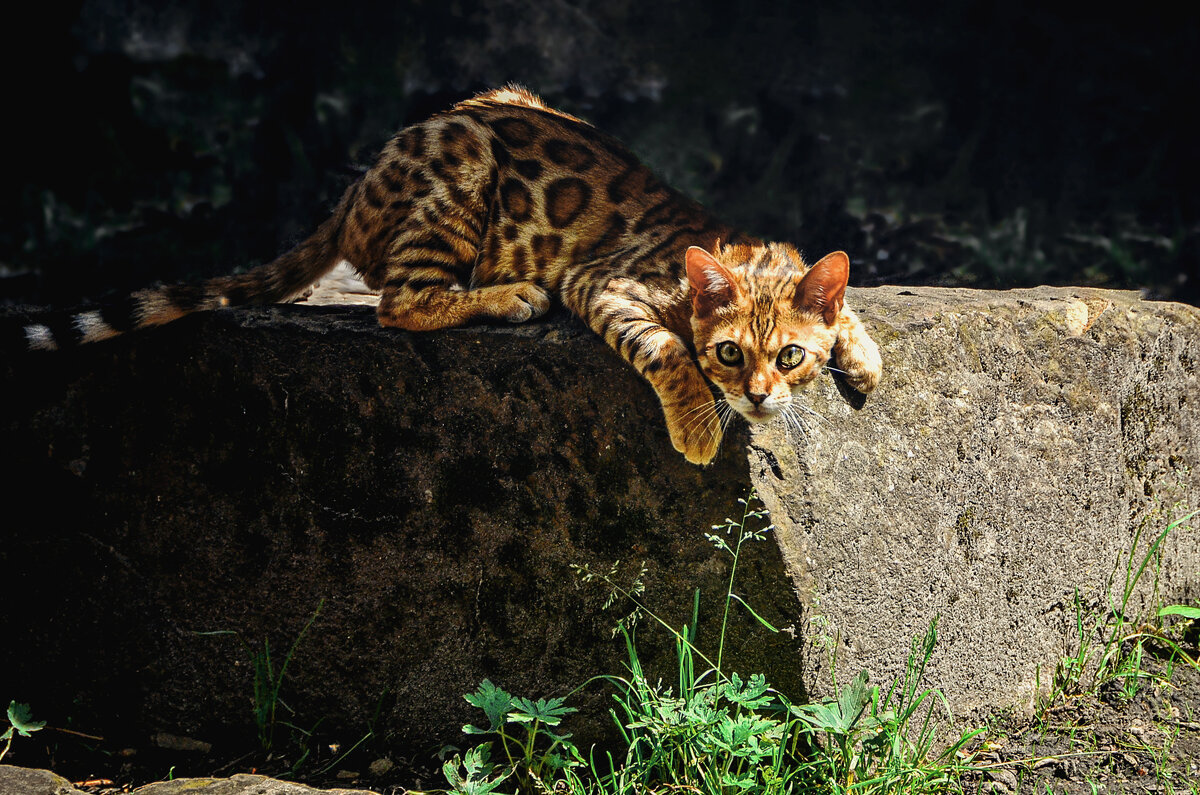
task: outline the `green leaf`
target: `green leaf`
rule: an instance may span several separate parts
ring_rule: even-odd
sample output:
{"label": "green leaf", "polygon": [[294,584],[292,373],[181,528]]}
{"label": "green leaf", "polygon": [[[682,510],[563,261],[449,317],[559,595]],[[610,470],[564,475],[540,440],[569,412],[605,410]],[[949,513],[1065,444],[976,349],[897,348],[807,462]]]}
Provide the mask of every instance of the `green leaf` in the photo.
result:
{"label": "green leaf", "polygon": [[510,694],[492,684],[489,680],[485,679],[474,694],[464,695],[465,700],[469,703],[484,711],[489,720],[490,726],[489,731],[497,731],[503,727],[506,714],[513,708],[514,700]]}
{"label": "green leaf", "polygon": [[517,697],[512,700],[511,710],[508,714],[508,719],[521,723],[527,723],[536,720],[547,726],[555,726],[559,724],[563,716],[578,711],[574,708],[564,706],[565,699],[560,697],[548,699],[540,699],[535,702],[525,698]]}
{"label": "green leaf", "polygon": [[14,700],[10,704],[7,712],[9,721],[21,736],[29,737],[31,732],[38,731],[45,727],[45,722],[32,722],[32,714],[29,705],[19,703]]}
{"label": "green leaf", "polygon": [[[488,778],[495,770],[495,766],[490,763],[489,759],[491,747],[489,742],[467,751],[462,759],[456,754],[453,759],[443,765],[443,773],[450,787],[450,791],[462,795],[489,795],[506,779],[512,774],[511,770],[492,778]],[[459,770],[460,765],[466,773],[465,777]]]}
{"label": "green leaf", "polygon": [[562,742],[570,739],[573,735],[571,732],[560,734],[550,731],[547,729],[542,729],[541,732],[543,734],[551,740]]}
{"label": "green leaf", "polygon": [[763,674],[755,674],[751,676],[748,682],[743,683],[737,674],[733,673],[724,688],[723,695],[730,701],[749,709],[758,709],[770,703],[772,697],[765,695],[768,687]]}
{"label": "green leaf", "polygon": [[1171,615],[1177,615],[1192,619],[1200,619],[1200,607],[1196,607],[1180,605],[1170,605],[1159,610],[1157,615],[1160,617]]}
{"label": "green leaf", "polygon": [[443,774],[452,791],[461,791],[465,781],[457,769],[461,764],[460,756],[456,755],[450,760],[443,764]]}
{"label": "green leaf", "polygon": [[802,719],[813,728],[820,731],[840,733],[844,731],[839,710],[836,707],[836,702],[829,702],[828,704],[816,703],[799,706],[794,706],[790,709],[796,716]]}
{"label": "green leaf", "polygon": [[564,750],[570,755],[568,756],[558,753],[549,753],[544,756],[544,761],[549,768],[556,771],[583,766],[586,762],[576,748],[572,745],[567,745]]}
{"label": "green leaf", "polygon": [[777,633],[780,631],[777,629],[755,611],[750,606],[743,598],[736,594],[730,593],[729,596],[733,599],[742,604],[761,625],[773,633]]}
{"label": "green leaf", "polygon": [[841,726],[843,731],[850,729],[855,724],[870,700],[868,686],[869,673],[865,670],[861,670],[850,685],[842,690],[838,695],[838,705],[840,713]]}

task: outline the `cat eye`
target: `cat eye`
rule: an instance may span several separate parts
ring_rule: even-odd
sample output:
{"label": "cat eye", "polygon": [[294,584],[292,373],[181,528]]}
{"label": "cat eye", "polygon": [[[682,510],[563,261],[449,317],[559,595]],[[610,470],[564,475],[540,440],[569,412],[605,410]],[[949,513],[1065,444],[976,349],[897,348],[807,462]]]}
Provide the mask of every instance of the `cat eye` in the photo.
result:
{"label": "cat eye", "polygon": [[802,347],[794,345],[789,345],[782,349],[777,358],[777,364],[780,369],[785,370],[789,370],[794,368],[803,362],[806,352]]}
{"label": "cat eye", "polygon": [[740,348],[733,342],[726,341],[719,343],[716,347],[717,358],[722,363],[729,366],[735,366],[739,364],[743,361],[743,354]]}

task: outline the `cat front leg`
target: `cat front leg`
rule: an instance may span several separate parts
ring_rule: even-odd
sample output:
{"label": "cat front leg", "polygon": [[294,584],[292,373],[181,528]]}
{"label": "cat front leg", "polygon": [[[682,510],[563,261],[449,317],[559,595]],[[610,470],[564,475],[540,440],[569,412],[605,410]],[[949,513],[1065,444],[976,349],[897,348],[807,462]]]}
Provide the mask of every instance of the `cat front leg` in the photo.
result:
{"label": "cat front leg", "polygon": [[691,359],[690,353],[685,350],[684,355],[676,366],[664,366],[659,374],[647,377],[659,398],[662,405],[667,427],[673,445],[690,463],[702,465],[710,463],[716,454],[723,436],[723,426],[716,402],[707,381]]}
{"label": "cat front leg", "polygon": [[882,374],[882,362],[880,352],[876,343],[868,334],[860,319],[848,307],[843,306],[836,319],[837,335],[833,350],[837,368],[844,372],[846,379],[850,386],[861,393],[869,393],[877,386]]}
{"label": "cat front leg", "polygon": [[593,329],[650,383],[661,403],[672,445],[692,464],[708,464],[715,457],[723,435],[721,416],[711,388],[696,364],[690,349],[683,339],[656,320],[648,306],[611,295],[595,301],[586,316]]}

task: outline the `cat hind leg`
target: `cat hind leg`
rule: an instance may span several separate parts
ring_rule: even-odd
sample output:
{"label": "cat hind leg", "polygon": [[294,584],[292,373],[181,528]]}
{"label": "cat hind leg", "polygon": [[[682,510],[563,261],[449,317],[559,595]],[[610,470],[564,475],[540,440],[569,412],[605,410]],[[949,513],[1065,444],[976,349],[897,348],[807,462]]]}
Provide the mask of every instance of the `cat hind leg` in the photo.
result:
{"label": "cat hind leg", "polygon": [[377,312],[380,325],[414,331],[424,331],[461,326],[477,320],[502,320],[514,323],[521,323],[543,315],[550,309],[551,296],[542,288],[531,282],[521,282],[466,289],[456,282],[435,284],[418,284],[414,290],[411,283],[385,285]]}
{"label": "cat hind leg", "polygon": [[[527,281],[494,286],[500,288],[509,288],[505,290],[499,290],[491,300],[498,311],[497,316],[513,323],[521,323],[542,316],[551,308],[551,297],[544,289],[532,282]],[[477,291],[496,288],[476,288]]]}
{"label": "cat hind leg", "polygon": [[545,314],[551,306],[550,294],[531,280],[475,286],[467,284],[479,253],[478,235],[462,215],[454,215],[446,212],[435,225],[411,221],[401,226],[391,244],[386,266],[379,269],[382,295],[377,314],[381,325],[419,331],[460,326],[478,320],[497,320],[520,323]]}

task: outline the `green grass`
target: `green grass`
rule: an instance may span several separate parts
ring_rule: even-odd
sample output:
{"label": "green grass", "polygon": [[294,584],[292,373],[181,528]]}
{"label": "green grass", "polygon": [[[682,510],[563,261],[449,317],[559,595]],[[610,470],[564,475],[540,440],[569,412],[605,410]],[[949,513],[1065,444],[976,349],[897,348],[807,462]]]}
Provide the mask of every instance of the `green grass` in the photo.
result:
{"label": "green grass", "polygon": [[[310,737],[312,733],[290,723],[280,720],[278,713],[281,707],[291,713],[290,709],[280,696],[287,670],[295,655],[301,641],[316,620],[324,604],[322,599],[294,640],[280,663],[272,654],[269,639],[264,638],[261,647],[250,643],[237,630],[220,630],[194,633],[200,636],[212,636],[231,635],[237,638],[246,652],[253,674],[252,710],[259,743],[262,751],[270,753],[274,747],[276,727],[283,725],[304,737]],[[304,762],[305,753],[297,763],[297,767]]]}
{"label": "green grass", "polygon": [[905,674],[883,693],[863,672],[828,701],[793,706],[759,675],[724,674],[710,668],[699,674],[686,627],[677,638],[678,688],[651,681],[643,671],[633,634],[625,632],[629,671],[625,677],[604,677],[614,687],[612,715],[622,739],[618,750],[584,755],[557,726],[570,710],[561,697],[534,702],[511,695],[486,681],[467,700],[485,712],[487,727],[465,726],[467,734],[495,737],[446,763],[443,770],[451,791],[463,795],[547,791],[586,795],[684,791],[715,795],[787,793],[927,793],[953,791],[969,768],[969,754],[959,754],[978,732],[965,732],[947,747],[936,752],[938,694],[920,686],[923,668],[937,641],[935,627],[914,642]]}
{"label": "green grass", "polygon": [[1160,675],[1148,673],[1142,664],[1148,642],[1166,648],[1173,660],[1200,669],[1196,660],[1187,654],[1164,628],[1162,619],[1175,616],[1186,619],[1200,617],[1200,609],[1182,605],[1170,605],[1151,610],[1155,621],[1142,620],[1130,614],[1130,601],[1138,584],[1149,571],[1154,577],[1153,590],[1157,600],[1158,568],[1164,543],[1172,533],[1186,527],[1197,512],[1193,511],[1169,523],[1148,545],[1138,560],[1143,525],[1136,530],[1130,549],[1122,562],[1118,561],[1123,580],[1118,599],[1113,599],[1111,590],[1106,611],[1099,611],[1085,606],[1077,590],[1075,597],[1075,652],[1064,656],[1058,664],[1049,692],[1037,707],[1040,713],[1065,697],[1099,694],[1104,688],[1128,702],[1146,681],[1160,679]]}
{"label": "green grass", "polygon": [[[1199,793],[1196,784],[1171,767],[1170,752],[1180,729],[1158,722],[1154,739],[1127,739],[1117,747],[1079,720],[1074,706],[1083,702],[1129,703],[1149,688],[1169,688],[1174,669],[1200,669],[1182,645],[1181,629],[1200,617],[1200,607],[1184,605],[1137,607],[1136,588],[1152,577],[1154,602],[1163,545],[1196,515],[1189,514],[1144,539],[1140,530],[1114,572],[1113,586],[1102,608],[1089,608],[1077,594],[1072,653],[1063,657],[1047,692],[1037,702],[1033,727],[995,721],[983,729],[957,728],[943,695],[926,684],[924,672],[937,647],[938,619],[910,644],[903,673],[881,687],[864,670],[848,682],[832,681],[831,697],[805,704],[793,703],[761,674],[726,670],[726,634],[733,612],[742,611],[767,631],[777,631],[734,590],[744,546],[767,539],[774,528],[752,494],[741,502],[740,517],[712,527],[705,539],[731,559],[723,606],[713,648],[699,645],[700,594],[696,590],[688,622],[675,625],[644,606],[644,568],[630,580],[618,577],[618,565],[602,572],[576,566],[579,578],[608,587],[605,609],[626,611],[613,630],[625,648],[624,672],[593,677],[567,696],[536,699],[511,694],[486,679],[465,699],[483,715],[463,731],[476,742],[442,765],[448,791],[460,795],[504,795],[551,792],[557,795],[632,795],[682,793],[689,795],[870,795],[983,792],[990,778],[1012,781],[1020,792],[1053,791],[1052,763],[1083,764],[1088,772],[1075,784],[1105,791],[1104,776],[1114,776],[1122,754],[1134,753],[1164,793]],[[270,756],[277,724],[289,728],[298,754],[292,774],[308,761],[314,735],[281,718],[283,684],[291,661],[322,608],[320,604],[279,661],[266,640],[255,646],[238,635],[253,667],[253,714],[262,750]],[[561,725],[576,710],[567,703],[582,688],[606,688],[617,741],[604,749],[579,747]],[[675,646],[674,668],[666,682],[645,671],[639,650],[639,633],[667,631]],[[319,769],[309,760],[306,776],[323,777],[374,736],[374,719],[363,738]],[[12,741],[13,728],[1,740]]]}
{"label": "green grass", "polygon": [[[1162,792],[1196,792],[1200,782],[1185,780],[1168,759],[1181,729],[1147,707],[1161,700],[1162,693],[1171,689],[1176,672],[1184,668],[1200,673],[1198,662],[1181,644],[1184,631],[1200,614],[1200,608],[1186,605],[1162,605],[1158,595],[1158,577],[1164,545],[1171,534],[1189,530],[1195,511],[1171,522],[1143,546],[1142,529],[1137,530],[1127,553],[1119,560],[1103,607],[1091,607],[1076,592],[1072,653],[1062,656],[1048,689],[1036,702],[1032,726],[1022,734],[1035,737],[1027,758],[1013,758],[995,766],[1026,773],[1051,762],[1072,759],[1095,762],[1097,768],[1109,776],[1120,776],[1115,760],[1134,757],[1140,766],[1137,777],[1152,776]],[[1134,735],[1122,729],[1129,720],[1120,710],[1142,696],[1149,696],[1137,714],[1147,714],[1149,722]],[[1135,588],[1150,576],[1150,604],[1133,613]],[[1142,738],[1147,730],[1157,735],[1153,741]],[[1041,753],[1038,748],[1056,748],[1056,753]]]}
{"label": "green grass", "polygon": [[[560,727],[569,697],[532,701],[509,694],[486,680],[467,700],[486,714],[487,726],[467,726],[464,731],[485,740],[443,766],[450,793],[469,795],[551,792],[561,795],[614,795],[687,792],[691,795],[776,795],[814,793],[869,795],[986,792],[991,779],[1010,781],[1021,792],[1062,792],[1052,772],[1058,764],[1089,766],[1073,791],[1109,791],[1120,759],[1135,753],[1162,792],[1200,794],[1197,784],[1172,771],[1168,758],[1180,730],[1160,723],[1161,738],[1114,746],[1085,724],[1053,722],[1081,703],[1129,703],[1145,687],[1168,688],[1174,669],[1198,666],[1176,639],[1187,624],[1200,617],[1200,606],[1155,604],[1146,620],[1132,614],[1136,586],[1148,577],[1154,577],[1153,601],[1157,600],[1157,577],[1164,543],[1196,514],[1173,521],[1143,548],[1140,531],[1120,563],[1104,611],[1088,610],[1076,596],[1075,652],[1062,658],[1048,693],[1039,700],[1034,721],[1012,735],[1029,746],[1004,750],[1009,739],[998,723],[983,729],[957,729],[941,692],[925,686],[925,669],[937,645],[937,618],[923,635],[912,640],[903,674],[882,689],[863,671],[849,683],[833,684],[833,698],[795,705],[758,674],[744,675],[724,669],[725,633],[731,611],[743,609],[767,630],[775,631],[733,589],[743,544],[764,539],[772,529],[750,495],[739,520],[727,520],[705,536],[732,559],[716,649],[706,652],[697,646],[698,591],[689,623],[677,628],[645,607],[643,571],[628,586],[617,583],[616,567],[602,573],[579,566],[581,579],[606,583],[610,591],[605,607],[633,605],[613,631],[623,639],[626,656],[625,673],[595,677],[582,687],[605,686],[611,690],[611,717],[621,739],[612,749],[584,751]],[[648,675],[640,660],[637,638],[640,625],[668,630],[675,642],[676,666],[669,685]]]}
{"label": "green grass", "polygon": [[[949,722],[949,710],[939,692],[923,687],[924,670],[937,643],[936,619],[923,636],[913,640],[904,674],[882,691],[864,671],[824,701],[796,706],[758,674],[746,676],[723,669],[725,634],[731,609],[744,609],[765,628],[774,631],[733,589],[743,544],[764,539],[772,528],[761,524],[766,512],[752,507],[752,494],[738,520],[729,519],[705,536],[732,559],[717,649],[709,655],[696,646],[699,593],[694,600],[691,622],[678,629],[645,608],[639,597],[644,587],[639,576],[629,588],[616,583],[613,572],[595,573],[584,567],[578,571],[585,580],[605,582],[611,590],[608,606],[627,599],[635,609],[616,626],[624,641],[627,660],[625,675],[597,677],[585,686],[602,683],[612,689],[611,715],[621,738],[617,748],[584,753],[557,726],[570,709],[562,698],[533,701],[516,697],[485,681],[467,700],[486,714],[487,727],[466,726],[466,733],[494,738],[445,763],[444,773],[451,792],[470,795],[552,791],[566,795],[607,795],[684,791],[701,795],[768,795],[788,793],[927,793],[953,791],[969,768],[970,754],[963,750],[979,731],[959,732],[947,743],[938,743],[938,732]],[[638,619],[644,616],[673,635],[676,649],[676,672],[670,686],[650,678],[642,667],[636,636]]]}

